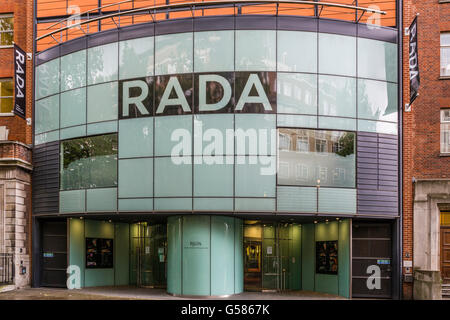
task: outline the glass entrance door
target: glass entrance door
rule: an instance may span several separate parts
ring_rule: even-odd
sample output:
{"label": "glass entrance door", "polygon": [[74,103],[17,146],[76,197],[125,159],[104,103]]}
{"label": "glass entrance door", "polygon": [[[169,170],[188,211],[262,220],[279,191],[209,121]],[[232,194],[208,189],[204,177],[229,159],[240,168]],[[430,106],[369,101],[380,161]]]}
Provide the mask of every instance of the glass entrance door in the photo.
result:
{"label": "glass entrance door", "polygon": [[151,225],[145,222],[139,223],[135,227],[132,244],[133,246],[132,250],[133,262],[137,286],[156,288],[162,288],[166,286],[166,270],[167,236],[165,224],[161,224]]}

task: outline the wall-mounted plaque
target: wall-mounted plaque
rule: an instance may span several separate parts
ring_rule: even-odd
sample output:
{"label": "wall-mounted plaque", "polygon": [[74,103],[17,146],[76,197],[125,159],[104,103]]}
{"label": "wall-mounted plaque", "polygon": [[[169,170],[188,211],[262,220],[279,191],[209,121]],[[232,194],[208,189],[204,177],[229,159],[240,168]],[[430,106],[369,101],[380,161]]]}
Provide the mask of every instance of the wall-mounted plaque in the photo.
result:
{"label": "wall-mounted plaque", "polygon": [[113,239],[93,238],[86,238],[86,268],[113,268]]}
{"label": "wall-mounted plaque", "polygon": [[321,274],[330,274],[337,275],[338,271],[338,241],[316,241],[316,273]]}

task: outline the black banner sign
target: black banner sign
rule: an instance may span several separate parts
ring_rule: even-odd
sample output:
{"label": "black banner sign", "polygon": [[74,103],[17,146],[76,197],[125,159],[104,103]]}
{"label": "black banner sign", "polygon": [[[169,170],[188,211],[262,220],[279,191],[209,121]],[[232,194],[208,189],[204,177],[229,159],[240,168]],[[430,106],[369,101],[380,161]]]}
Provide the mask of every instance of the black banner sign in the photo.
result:
{"label": "black banner sign", "polygon": [[25,119],[26,115],[26,54],[21,48],[14,44],[15,75],[15,87],[14,104],[13,113]]}
{"label": "black banner sign", "polygon": [[420,84],[419,59],[418,61],[418,50],[417,27],[417,16],[412,23],[409,29],[409,37],[410,42],[409,47],[409,61],[410,83],[410,106],[418,95]]}

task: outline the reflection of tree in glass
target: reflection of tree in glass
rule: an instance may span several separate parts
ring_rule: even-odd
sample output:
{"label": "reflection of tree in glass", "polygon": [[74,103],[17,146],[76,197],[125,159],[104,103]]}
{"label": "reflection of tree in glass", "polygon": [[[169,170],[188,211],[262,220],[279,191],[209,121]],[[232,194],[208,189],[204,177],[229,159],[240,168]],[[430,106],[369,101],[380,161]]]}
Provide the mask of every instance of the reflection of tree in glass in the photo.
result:
{"label": "reflection of tree in glass", "polygon": [[339,143],[341,147],[336,153],[337,154],[344,157],[354,154],[354,137],[355,137],[354,133],[346,132],[340,137],[339,142]]}

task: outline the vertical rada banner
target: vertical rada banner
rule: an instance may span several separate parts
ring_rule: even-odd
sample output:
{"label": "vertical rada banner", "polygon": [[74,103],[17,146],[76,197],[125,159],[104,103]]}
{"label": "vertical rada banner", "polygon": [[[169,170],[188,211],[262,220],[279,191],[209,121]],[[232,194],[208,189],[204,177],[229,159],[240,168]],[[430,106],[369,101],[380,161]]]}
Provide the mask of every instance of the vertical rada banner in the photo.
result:
{"label": "vertical rada banner", "polygon": [[409,54],[410,88],[410,106],[417,97],[420,85],[420,77],[418,55],[418,46],[417,23],[417,15],[409,29],[409,43],[410,41],[409,48]]}
{"label": "vertical rada banner", "polygon": [[26,115],[26,56],[25,52],[18,46],[14,44],[15,73],[15,85],[14,104],[13,113],[25,119]]}

